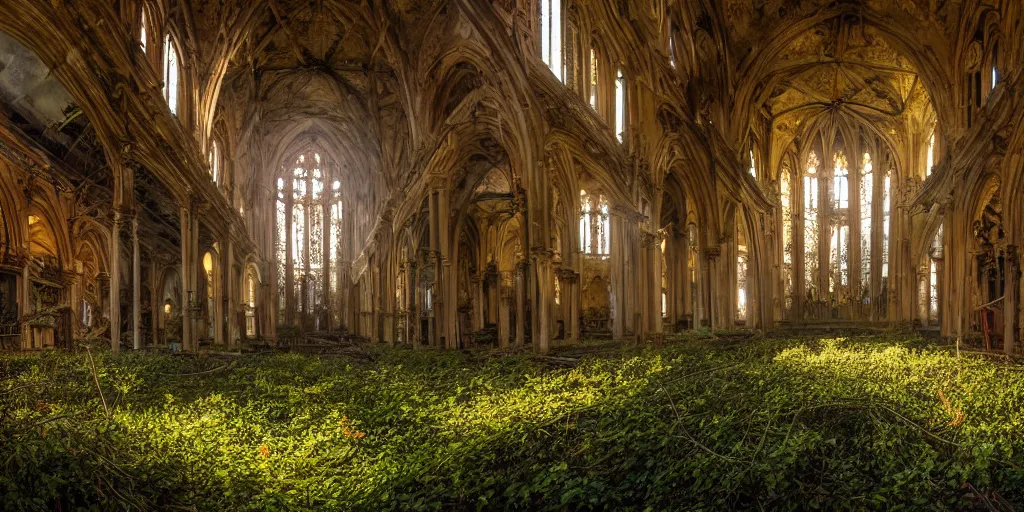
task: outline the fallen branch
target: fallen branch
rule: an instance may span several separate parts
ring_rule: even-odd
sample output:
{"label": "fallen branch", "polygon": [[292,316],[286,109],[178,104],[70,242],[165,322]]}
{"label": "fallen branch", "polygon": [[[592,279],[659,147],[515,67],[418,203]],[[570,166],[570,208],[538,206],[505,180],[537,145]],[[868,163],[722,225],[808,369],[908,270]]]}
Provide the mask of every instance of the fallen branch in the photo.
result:
{"label": "fallen branch", "polygon": [[235,365],[237,361],[233,361],[226,364],[215,368],[199,372],[178,374],[176,373],[171,373],[155,372],[159,375],[180,377],[195,376],[213,373],[233,366]]}
{"label": "fallen branch", "polygon": [[86,348],[88,357],[90,363],[93,379],[101,399],[105,413],[108,418],[110,417],[110,412],[99,382],[96,368],[93,357],[91,353],[91,348],[87,345],[81,345]]}
{"label": "fallen branch", "polygon": [[720,454],[712,450],[696,439],[695,439],[683,425],[682,419],[675,405],[670,393],[662,386],[660,386],[661,390],[668,398],[672,409],[676,417],[676,424],[690,442],[707,453],[713,456],[728,462],[740,462],[740,459],[738,459]]}

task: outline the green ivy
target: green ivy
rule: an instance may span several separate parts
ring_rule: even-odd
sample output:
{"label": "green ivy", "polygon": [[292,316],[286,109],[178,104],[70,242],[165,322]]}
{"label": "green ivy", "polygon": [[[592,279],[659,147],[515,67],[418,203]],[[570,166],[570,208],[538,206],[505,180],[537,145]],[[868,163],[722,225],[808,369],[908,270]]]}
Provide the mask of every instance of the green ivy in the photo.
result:
{"label": "green ivy", "polygon": [[54,352],[0,357],[0,508],[14,510],[522,510],[935,509],[999,508],[1024,502],[1024,386],[1021,367],[979,358],[958,358],[948,348],[932,346],[909,334],[830,338],[726,339],[702,333],[671,337],[664,346],[593,345],[563,349],[559,356],[576,358],[579,363],[485,351],[442,353],[368,346],[370,359],[286,354],[244,356],[235,360],[185,356],[94,353],[95,379],[86,355]]}

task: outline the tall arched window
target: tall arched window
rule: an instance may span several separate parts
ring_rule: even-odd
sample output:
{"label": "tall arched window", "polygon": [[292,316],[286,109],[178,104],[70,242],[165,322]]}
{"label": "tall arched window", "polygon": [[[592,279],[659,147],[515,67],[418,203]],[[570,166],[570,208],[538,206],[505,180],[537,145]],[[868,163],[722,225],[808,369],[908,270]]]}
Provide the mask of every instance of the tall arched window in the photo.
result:
{"label": "tall arched window", "polygon": [[818,256],[819,226],[818,222],[819,206],[818,179],[818,168],[821,162],[816,152],[812,151],[808,157],[804,174],[803,185],[804,231],[804,274],[807,299],[811,301],[818,300],[819,254]]}
{"label": "tall arched window", "polygon": [[792,195],[791,170],[788,163],[783,163],[780,173],[780,191],[782,223],[783,263],[784,297],[784,306],[787,310],[792,307],[793,281],[793,229],[792,220],[793,214]]}
{"label": "tall arched window", "polygon": [[843,303],[844,294],[837,288],[848,284],[849,260],[849,174],[847,157],[840,151],[834,155],[833,184],[833,201],[834,213],[830,227],[830,234],[831,238],[830,251],[831,269],[829,283],[829,292],[836,294],[833,298]]}
{"label": "tall arched window", "polygon": [[756,179],[757,175],[755,156],[752,148],[749,153],[750,161],[749,174]]}
{"label": "tall arched window", "polygon": [[278,179],[279,193],[277,219],[279,285],[286,297],[283,317],[288,318],[292,312],[297,313],[300,322],[313,329],[322,328],[331,311],[330,291],[336,292],[336,275],[330,272],[338,268],[338,252],[337,242],[340,238],[341,227],[340,181],[333,182],[329,190],[326,186],[327,180],[326,164],[320,153],[308,152],[297,157],[293,166],[285,172],[289,179]]}
{"label": "tall arched window", "polygon": [[178,115],[179,69],[179,57],[172,38],[169,34],[165,37],[164,44],[164,56],[163,60],[164,78],[164,86],[163,90],[165,99],[172,114]]}
{"label": "tall arched window", "polygon": [[872,227],[873,188],[873,164],[869,153],[863,154],[860,178],[860,223],[861,299],[862,303],[866,304],[870,302],[871,292]]}
{"label": "tall arched window", "polygon": [[146,13],[146,9],[143,7],[141,11],[140,26],[140,30],[139,39],[141,47],[144,53],[148,53],[147,38],[147,24],[148,22]]}
{"label": "tall arched window", "polygon": [[615,86],[615,130],[618,141],[622,143],[626,140],[627,120],[628,110],[626,104],[626,80],[622,69],[618,68]]}
{"label": "tall arched window", "polygon": [[[341,185],[340,181],[334,181],[332,185],[331,215],[330,222],[331,235],[330,239],[333,246],[330,250],[331,260],[331,269],[337,269],[341,254],[341,249],[340,245],[343,216],[341,193]],[[337,292],[337,276],[333,276],[330,280],[332,295]]]}
{"label": "tall arched window", "polygon": [[206,295],[205,295],[207,311],[207,318],[212,320],[214,316],[214,262],[211,253],[208,252],[203,255],[203,268],[205,273],[206,283]]}
{"label": "tall arched window", "polygon": [[561,0],[540,0],[541,48],[542,59],[559,80],[563,80],[562,43],[562,19]]}
{"label": "tall arched window", "polygon": [[699,282],[698,278],[699,266],[699,246],[698,231],[696,225],[691,223],[687,227],[687,240],[688,244],[687,265],[690,281],[690,301],[693,326],[697,326],[701,325],[701,318],[698,318],[697,311],[700,298],[699,295]]}
{"label": "tall arched window", "polygon": [[601,195],[592,195],[581,190],[580,242],[581,251],[586,254],[605,256],[610,255],[610,226],[609,207],[606,199]]}
{"label": "tall arched window", "polygon": [[882,190],[882,255],[881,262],[882,288],[881,292],[884,293],[888,290],[887,282],[889,274],[890,223],[891,211],[891,179],[893,170],[890,168],[886,173],[884,178]]}
{"label": "tall arched window", "polygon": [[278,177],[277,182],[276,225],[276,254],[278,273],[279,310],[284,312],[286,307],[286,296],[285,292],[286,286],[287,264],[287,250],[289,243],[288,214],[287,214],[289,202],[286,193],[285,182],[284,178]]}
{"label": "tall arched window", "polygon": [[254,275],[251,271],[247,274],[246,285],[245,309],[246,337],[251,338],[256,336],[255,307],[255,298],[256,280]]}
{"label": "tall arched window", "polygon": [[[882,179],[873,172],[881,164],[867,151],[852,163],[847,158],[844,148],[836,147],[831,169],[824,172],[817,151],[811,151],[804,162],[802,183],[791,182],[787,177],[785,161],[780,179],[783,219],[783,285],[788,291],[790,284],[789,267],[802,268],[803,290],[786,295],[786,311],[801,303],[808,307],[797,309],[805,320],[855,319],[868,320],[881,320],[885,319],[887,305],[885,298],[887,288],[890,205],[891,168]],[[790,243],[799,245],[802,240],[803,250],[792,249]],[[787,219],[793,219],[794,229],[787,228]],[[803,189],[795,193],[790,187],[794,185]],[[821,189],[822,178],[827,188]]]}
{"label": "tall arched window", "polygon": [[674,69],[678,67],[678,59],[676,43],[676,35],[678,31],[674,24],[670,24],[670,29],[668,35],[668,49],[670,64]]}
{"label": "tall arched window", "polygon": [[940,225],[931,245],[929,262],[930,266],[929,271],[928,306],[928,320],[930,324],[937,324],[939,321],[939,271],[944,251],[944,226]]}
{"label": "tall arched window", "polygon": [[745,323],[747,319],[748,308],[747,295],[747,282],[748,256],[746,242],[743,230],[738,225],[736,229],[737,249],[737,290],[736,319],[737,323]]}
{"label": "tall arched window", "polygon": [[590,108],[594,108],[594,112],[600,113],[601,111],[597,106],[597,88],[599,83],[600,76],[597,70],[598,68],[597,50],[592,45],[590,48]]}
{"label": "tall arched window", "polygon": [[209,162],[209,170],[214,183],[219,183],[221,158],[218,143],[214,140],[211,145],[211,149],[208,156]]}
{"label": "tall arched window", "polygon": [[307,250],[308,246],[307,240],[308,226],[307,208],[309,201],[309,172],[304,166],[304,157],[300,157],[299,165],[293,169],[292,180],[293,184],[292,193],[291,230],[289,234],[291,241],[291,261],[293,265],[293,288],[292,293],[295,300],[293,308],[299,312],[306,311],[306,305],[303,300],[303,284],[307,276],[306,272],[309,254]]}

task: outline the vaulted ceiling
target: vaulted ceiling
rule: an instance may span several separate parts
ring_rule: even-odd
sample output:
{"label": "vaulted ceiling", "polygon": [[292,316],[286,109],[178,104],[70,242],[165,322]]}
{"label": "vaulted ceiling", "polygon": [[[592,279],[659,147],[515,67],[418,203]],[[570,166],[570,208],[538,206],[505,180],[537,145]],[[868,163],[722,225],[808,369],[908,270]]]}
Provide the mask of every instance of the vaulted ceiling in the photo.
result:
{"label": "vaulted ceiling", "polygon": [[891,47],[878,29],[838,17],[816,25],[794,39],[779,55],[769,94],[763,105],[763,111],[780,131],[791,132],[824,116],[845,116],[869,125],[874,124],[888,127],[907,114],[925,116],[930,106],[930,98],[916,70],[909,60]]}

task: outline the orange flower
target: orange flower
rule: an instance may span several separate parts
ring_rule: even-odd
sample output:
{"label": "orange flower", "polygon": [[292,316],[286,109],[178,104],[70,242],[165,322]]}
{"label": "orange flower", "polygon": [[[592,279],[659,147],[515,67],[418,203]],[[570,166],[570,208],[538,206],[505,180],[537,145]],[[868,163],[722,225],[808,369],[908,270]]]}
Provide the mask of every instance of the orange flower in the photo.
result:
{"label": "orange flower", "polygon": [[270,451],[269,453],[269,449],[266,444],[261,444],[259,448],[261,457],[269,457]]}

